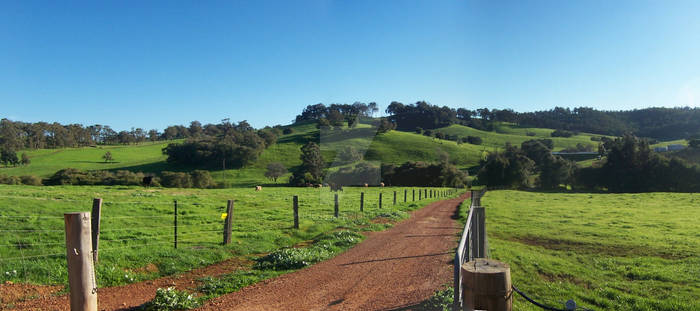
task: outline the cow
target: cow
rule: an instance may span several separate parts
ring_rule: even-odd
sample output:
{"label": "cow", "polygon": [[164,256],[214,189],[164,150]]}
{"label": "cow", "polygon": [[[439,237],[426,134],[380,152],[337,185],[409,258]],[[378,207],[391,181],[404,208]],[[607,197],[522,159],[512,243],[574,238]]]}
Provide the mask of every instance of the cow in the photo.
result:
{"label": "cow", "polygon": [[322,188],[323,187],[322,184],[315,184],[314,187],[317,188]]}
{"label": "cow", "polygon": [[366,184],[365,182],[364,187],[367,188],[368,186],[367,182]]}
{"label": "cow", "polygon": [[385,185],[382,181],[380,184],[380,187],[384,187]]}
{"label": "cow", "polygon": [[153,179],[153,176],[144,176],[142,182],[145,187],[150,187],[152,183]]}
{"label": "cow", "polygon": [[255,191],[257,192],[262,190],[262,186],[255,186]]}

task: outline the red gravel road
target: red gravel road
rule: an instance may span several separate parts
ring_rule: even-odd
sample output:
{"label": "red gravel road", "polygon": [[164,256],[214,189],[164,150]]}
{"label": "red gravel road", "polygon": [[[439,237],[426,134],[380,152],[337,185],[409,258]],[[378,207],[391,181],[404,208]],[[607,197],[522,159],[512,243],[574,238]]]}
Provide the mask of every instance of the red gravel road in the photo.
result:
{"label": "red gravel road", "polygon": [[310,267],[247,287],[237,292],[214,299],[198,310],[413,310],[418,304],[432,296],[435,290],[452,280],[453,251],[459,230],[457,223],[453,218],[460,203],[467,198],[466,194],[459,198],[435,202],[422,209],[413,212],[412,217],[383,232],[370,233],[366,240],[338,256]]}

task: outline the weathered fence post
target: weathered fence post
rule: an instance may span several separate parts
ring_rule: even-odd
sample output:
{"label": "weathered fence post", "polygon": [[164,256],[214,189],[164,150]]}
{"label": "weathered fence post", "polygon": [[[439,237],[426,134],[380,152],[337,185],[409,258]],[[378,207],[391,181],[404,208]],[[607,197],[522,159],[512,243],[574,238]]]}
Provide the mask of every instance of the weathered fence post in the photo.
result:
{"label": "weathered fence post", "polygon": [[419,201],[422,200],[422,195],[423,191],[421,190],[419,190],[419,198],[418,199]]}
{"label": "weathered fence post", "polygon": [[339,214],[339,207],[338,194],[336,193],[334,197],[334,217],[337,218],[338,218]]}
{"label": "weathered fence post", "polygon": [[226,245],[231,243],[232,239],[232,220],[234,208],[234,201],[232,200],[228,200],[227,203],[227,214],[225,220],[223,236],[223,244]]}
{"label": "weathered fence post", "polygon": [[465,263],[461,266],[462,275],[463,301],[463,310],[477,310],[512,311],[512,292],[510,270],[509,265],[495,260],[481,258]]}
{"label": "weathered fence post", "polygon": [[364,192],[361,192],[360,205],[360,209],[361,213],[363,211],[364,203]]}
{"label": "weathered fence post", "polygon": [[382,194],[380,191],[379,196],[379,205],[378,203],[380,210],[382,207]]}
{"label": "weathered fence post", "polygon": [[412,201],[415,201],[415,189],[412,189]]}
{"label": "weathered fence post", "polygon": [[98,254],[99,240],[100,228],[101,216],[102,198],[94,198],[93,201],[91,222],[92,242],[93,262],[96,263],[98,262]]}
{"label": "weathered fence post", "polygon": [[486,246],[485,213],[484,207],[476,206],[473,207],[474,211],[473,217],[471,225],[472,226],[471,231],[473,235],[472,240],[472,251],[474,255],[474,258],[484,258],[486,254],[485,252]]}
{"label": "weathered fence post", "polygon": [[396,205],[397,197],[397,192],[395,191],[393,191],[393,205]]}
{"label": "weathered fence post", "polygon": [[293,196],[293,218],[294,223],[293,225],[295,229],[299,229],[299,225],[298,208],[298,196],[294,195],[296,196]]}
{"label": "weathered fence post", "polygon": [[68,276],[70,292],[70,302],[71,310],[90,311],[97,311],[97,289],[94,270],[93,259],[91,252],[92,248],[91,237],[91,221],[89,212],[65,213],[64,215]]}
{"label": "weathered fence post", "polygon": [[404,203],[408,202],[407,201],[407,189],[405,189],[404,192]]}
{"label": "weathered fence post", "polygon": [[178,209],[178,205],[177,200],[174,200],[174,248],[177,249],[178,242],[177,239],[177,231],[178,223],[177,219]]}

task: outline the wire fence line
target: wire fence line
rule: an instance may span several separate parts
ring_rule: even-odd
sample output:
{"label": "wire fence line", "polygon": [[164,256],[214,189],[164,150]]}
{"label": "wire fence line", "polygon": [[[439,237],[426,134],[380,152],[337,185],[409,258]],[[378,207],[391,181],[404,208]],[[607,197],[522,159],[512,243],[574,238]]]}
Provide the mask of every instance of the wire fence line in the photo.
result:
{"label": "wire fence line", "polygon": [[[203,203],[179,200],[159,201],[102,201],[99,216],[99,253],[141,248],[150,251],[152,247],[160,247],[182,242],[189,247],[192,243],[221,244],[225,237],[225,221],[229,219],[262,217],[266,224],[285,230],[292,224],[293,214],[292,201],[291,197],[271,202],[257,202],[242,208],[237,204],[232,216],[226,213],[226,200],[219,203]],[[16,270],[23,270],[27,273],[37,273],[36,267],[28,266],[45,260],[52,265],[65,263],[64,213],[55,209],[74,208],[90,211],[94,199],[68,199],[64,198],[0,195],[0,199],[9,199],[10,210],[0,211],[0,269],[13,267],[12,263],[22,263]],[[333,198],[330,192],[328,200],[321,200],[319,204],[311,204],[308,198],[301,200],[300,218],[307,225],[311,222],[342,222],[353,221],[374,213],[367,214],[360,211],[360,192],[339,195],[341,202],[339,216],[334,216]],[[242,238],[256,229],[247,223],[237,227],[234,222],[233,234]],[[364,208],[377,210],[377,197],[364,196]],[[391,192],[384,192],[383,210],[391,211],[393,206]],[[406,202],[398,198],[396,204],[410,204],[419,201],[410,199],[411,190],[408,190],[409,196]],[[125,209],[111,208],[103,209],[107,206],[133,206]],[[41,209],[54,208],[46,214],[41,214]],[[124,213],[145,213],[141,215],[124,215]],[[436,199],[423,196],[422,201]],[[138,206],[148,207],[139,211]],[[18,214],[26,210],[29,214]],[[30,202],[51,202],[34,204]],[[268,210],[276,214],[267,214]]]}

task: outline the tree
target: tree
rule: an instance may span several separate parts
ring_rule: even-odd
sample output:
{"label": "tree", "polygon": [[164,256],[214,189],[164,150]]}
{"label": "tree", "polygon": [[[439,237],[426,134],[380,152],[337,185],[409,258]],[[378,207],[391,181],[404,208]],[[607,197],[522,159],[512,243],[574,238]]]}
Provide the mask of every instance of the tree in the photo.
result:
{"label": "tree", "polygon": [[19,162],[19,160],[15,151],[10,147],[4,147],[0,152],[0,162],[8,166],[16,166]]}
{"label": "tree", "polygon": [[110,151],[108,151],[101,157],[106,161],[104,162],[109,162],[113,161],[113,157]]}
{"label": "tree", "polygon": [[277,179],[287,173],[287,168],[282,163],[278,162],[272,162],[274,163],[269,163],[267,166],[267,170],[264,175],[271,180],[272,180],[277,183]]}
{"label": "tree", "polygon": [[481,184],[489,186],[521,187],[529,185],[529,178],[534,168],[534,162],[525,156],[515,147],[507,145],[505,151],[501,152],[495,152],[488,155],[486,160],[482,162],[482,167],[478,174],[478,179]]}
{"label": "tree", "polygon": [[362,159],[362,154],[355,149],[355,148],[351,146],[347,146],[338,154],[337,158],[339,163],[345,164],[352,163],[358,161]]}
{"label": "tree", "polygon": [[575,167],[574,163],[559,156],[547,155],[538,165],[540,169],[539,184],[540,187],[546,189],[556,189],[562,184],[566,185],[571,183]]}
{"label": "tree", "polygon": [[22,153],[20,163],[24,166],[30,165],[31,161],[29,157],[26,153]]}
{"label": "tree", "polygon": [[294,173],[290,179],[290,183],[294,185],[299,185],[319,183],[322,181],[325,163],[318,145],[313,142],[309,142],[300,149],[302,153],[300,157],[302,164],[300,168]]}
{"label": "tree", "polygon": [[381,118],[380,121],[378,128],[378,133],[385,133],[390,131],[396,128],[396,124],[390,121],[386,118]]}

